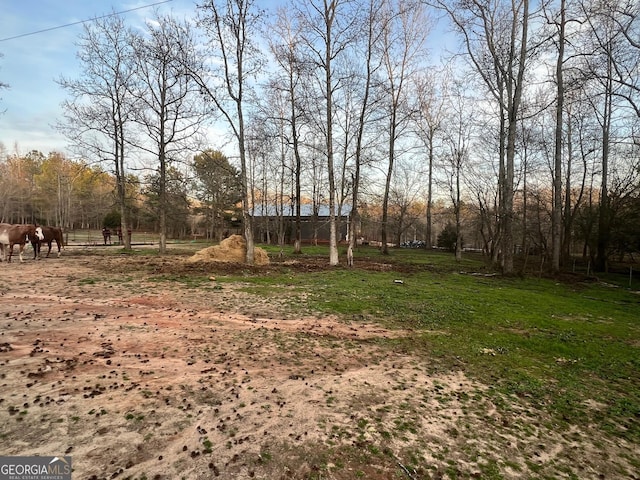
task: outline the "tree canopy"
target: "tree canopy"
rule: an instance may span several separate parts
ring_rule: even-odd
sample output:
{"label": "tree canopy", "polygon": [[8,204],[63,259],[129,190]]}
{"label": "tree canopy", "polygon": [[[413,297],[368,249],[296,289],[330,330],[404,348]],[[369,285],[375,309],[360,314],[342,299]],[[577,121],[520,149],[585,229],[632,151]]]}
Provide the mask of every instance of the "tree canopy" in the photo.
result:
{"label": "tree canopy", "polygon": [[[506,274],[514,273],[514,256],[540,251],[554,271],[579,254],[603,271],[613,259],[638,254],[636,219],[640,186],[640,43],[639,5],[629,0],[461,1],[340,0],[291,2],[276,12],[263,12],[255,2],[211,0],[201,2],[192,19],[156,18],[142,31],[131,31],[121,17],[89,25],[78,46],[85,68],[79,78],[62,80],[71,97],[65,104],[63,127],[80,161],[71,161],[56,153],[2,154],[2,218],[17,221],[35,218],[68,225],[96,224],[113,208],[142,222],[179,236],[199,231],[216,240],[225,232],[225,216],[242,217],[244,237],[253,242],[253,236],[300,243],[300,207],[328,213],[330,264],[337,264],[337,242],[349,241],[350,264],[356,239],[378,243],[382,250],[416,238],[434,246],[445,227],[456,229],[458,259],[466,247],[480,250]],[[279,222],[275,237],[263,234],[249,212],[274,208]],[[341,225],[343,211],[353,211],[346,237]],[[284,227],[284,211],[296,212],[295,226]],[[437,51],[443,41],[452,52]]]}

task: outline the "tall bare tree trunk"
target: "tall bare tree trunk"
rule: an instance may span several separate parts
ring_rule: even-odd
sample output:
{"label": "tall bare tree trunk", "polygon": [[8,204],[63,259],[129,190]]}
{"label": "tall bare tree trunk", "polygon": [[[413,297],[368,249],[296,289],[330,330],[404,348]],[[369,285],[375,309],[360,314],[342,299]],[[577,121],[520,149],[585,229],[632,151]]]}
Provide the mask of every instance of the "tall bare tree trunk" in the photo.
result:
{"label": "tall bare tree trunk", "polygon": [[[218,50],[221,69],[212,76],[216,80],[222,79],[219,85],[221,94],[216,87],[211,88],[206,79],[206,73],[196,68],[188,68],[201,89],[216,106],[225,119],[237,142],[241,166],[240,171],[242,198],[243,231],[246,244],[246,262],[251,265],[255,262],[255,248],[252,210],[254,206],[252,189],[249,184],[249,167],[247,159],[247,148],[244,113],[245,89],[249,87],[248,82],[257,63],[257,50],[252,43],[253,34],[257,31],[258,14],[253,0],[227,0],[223,2],[212,0],[202,7],[204,13],[199,23],[205,26],[212,37],[212,42]],[[226,104],[229,99],[231,104]]]}
{"label": "tall bare tree trunk", "polygon": [[377,0],[370,0],[368,5],[369,11],[367,26],[366,61],[366,73],[364,91],[358,119],[354,173],[352,179],[352,209],[349,218],[349,240],[347,252],[347,262],[349,266],[354,266],[354,251],[357,241],[356,234],[360,224],[359,201],[359,195],[363,142],[366,118],[369,107],[369,99],[373,74],[377,69],[373,64],[373,51],[377,35],[380,35],[375,30],[377,16],[380,6],[377,6]]}
{"label": "tall bare tree trunk", "polygon": [[433,246],[432,234],[433,224],[432,216],[433,200],[433,175],[434,153],[434,142],[433,137],[434,133],[434,129],[430,129],[430,133],[428,155],[428,175],[426,215],[426,249],[431,250]]}
{"label": "tall bare tree trunk", "polygon": [[456,176],[455,182],[456,182],[455,193],[456,197],[455,208],[456,232],[456,236],[455,257],[457,262],[460,262],[462,259],[462,245],[463,241],[461,223],[461,197],[460,178],[461,174],[460,169],[460,164],[461,160],[459,159],[455,174]]}
{"label": "tall bare tree trunk", "polygon": [[388,215],[389,197],[392,177],[394,168],[395,158],[395,145],[397,122],[396,124],[397,106],[394,105],[389,122],[388,167],[385,180],[385,184],[382,207],[381,232],[381,252],[386,255],[389,253],[388,248],[387,234],[388,228]]}
{"label": "tall bare tree trunk", "polygon": [[[500,144],[500,160],[498,177],[500,222],[500,252],[502,256],[502,269],[504,274],[509,275],[514,273],[514,241],[513,234],[514,212],[515,146],[519,121],[518,116],[522,98],[524,77],[528,53],[529,0],[513,0],[509,2],[456,2],[437,0],[437,5],[447,13],[462,36],[469,56],[476,70],[499,106],[500,124],[499,132]],[[508,43],[503,42],[502,38],[508,38]],[[508,25],[510,32],[503,30]],[[508,17],[508,23],[503,21]]]}
{"label": "tall bare tree trunk", "polygon": [[[508,101],[508,129],[506,159],[506,178],[503,201],[505,205],[505,213],[503,239],[502,243],[504,259],[503,272],[507,274],[514,274],[514,256],[513,227],[514,211],[513,207],[514,189],[515,146],[518,121],[518,115],[523,91],[524,75],[527,57],[529,13],[529,0],[522,0],[522,17],[518,19],[518,11],[514,9],[513,13],[512,36],[511,46],[515,51],[517,31],[520,27],[520,48],[516,79],[508,83],[508,91],[514,89],[510,93]],[[510,58],[514,60],[513,53]]]}
{"label": "tall bare tree trunk", "polygon": [[610,239],[611,221],[610,202],[608,190],[610,135],[612,112],[613,84],[612,75],[612,58],[610,53],[607,58],[607,62],[608,76],[606,82],[605,100],[602,127],[602,162],[600,198],[598,224],[597,248],[594,268],[598,271],[607,271],[607,250]]}
{"label": "tall bare tree trunk", "polygon": [[160,127],[161,131],[160,138],[159,167],[159,206],[159,254],[165,254],[167,250],[167,212],[168,208],[167,193],[167,173],[166,156],[164,148],[164,121],[160,120]]}
{"label": "tall bare tree trunk", "polygon": [[119,121],[116,128],[118,132],[114,137],[115,153],[115,161],[116,181],[117,195],[121,218],[120,226],[121,232],[124,232],[123,239],[124,249],[131,250],[131,239],[126,233],[129,228],[129,214],[127,206],[126,189],[125,160],[124,131],[124,121]]}
{"label": "tall bare tree trunk", "polygon": [[333,0],[330,2],[325,2],[325,9],[324,13],[325,23],[325,51],[324,66],[325,72],[326,128],[326,147],[329,189],[330,230],[329,249],[329,264],[333,266],[339,264],[339,258],[337,242],[336,192],[335,181],[333,142],[333,95],[332,60],[334,53],[332,49],[332,28],[336,13],[337,5],[337,0]]}
{"label": "tall bare tree trunk", "polygon": [[[558,55],[556,63],[556,81],[557,85],[555,138],[553,196],[552,215],[552,258],[551,267],[553,272],[559,272],[560,268],[562,240],[561,242],[562,222],[562,156],[564,93],[563,68],[565,43],[565,23],[566,19],[565,0],[561,0],[560,5],[560,17],[558,45]],[[566,195],[569,195],[568,189]]]}

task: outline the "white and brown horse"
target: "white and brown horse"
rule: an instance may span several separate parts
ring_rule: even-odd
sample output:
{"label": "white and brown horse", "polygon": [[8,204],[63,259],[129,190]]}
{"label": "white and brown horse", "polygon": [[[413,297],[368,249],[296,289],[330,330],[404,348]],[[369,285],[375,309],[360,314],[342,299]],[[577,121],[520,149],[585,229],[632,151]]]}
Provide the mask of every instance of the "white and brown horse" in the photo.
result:
{"label": "white and brown horse", "polygon": [[[32,224],[8,224],[2,223],[0,226],[0,253],[5,261],[10,262],[13,254],[13,248],[15,244],[19,245],[19,252],[20,262],[24,262],[23,256],[24,246],[32,236],[36,236],[39,238],[45,238],[41,231],[37,231],[37,227]],[[6,249],[4,248],[6,245],[8,248],[8,259]]]}
{"label": "white and brown horse", "polygon": [[52,242],[55,241],[57,245],[58,252],[57,256],[60,257],[61,253],[61,247],[64,247],[62,229],[57,227],[37,226],[33,235],[29,237],[34,250],[34,259],[39,258],[40,257],[41,243],[48,243],[48,251],[46,257],[49,257],[52,247]]}

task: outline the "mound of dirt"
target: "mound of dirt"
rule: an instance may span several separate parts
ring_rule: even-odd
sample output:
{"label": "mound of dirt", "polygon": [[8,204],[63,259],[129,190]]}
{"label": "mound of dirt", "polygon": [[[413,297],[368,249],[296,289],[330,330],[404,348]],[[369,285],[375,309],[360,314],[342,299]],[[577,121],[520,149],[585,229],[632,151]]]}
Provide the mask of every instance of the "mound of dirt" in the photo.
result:
{"label": "mound of dirt", "polygon": [[[233,235],[223,240],[219,245],[212,246],[199,251],[189,258],[188,262],[201,262],[199,261],[212,262],[245,263],[246,255],[246,243],[243,237],[239,235]],[[265,265],[270,263],[267,253],[263,249],[256,247],[254,253],[254,261],[255,265]]]}

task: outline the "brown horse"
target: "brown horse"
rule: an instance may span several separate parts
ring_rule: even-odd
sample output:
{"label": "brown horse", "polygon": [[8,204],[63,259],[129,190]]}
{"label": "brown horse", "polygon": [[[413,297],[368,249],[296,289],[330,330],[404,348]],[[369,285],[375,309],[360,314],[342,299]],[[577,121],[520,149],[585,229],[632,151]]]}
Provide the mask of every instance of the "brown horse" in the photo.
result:
{"label": "brown horse", "polygon": [[[38,232],[35,225],[23,224],[6,224],[2,223],[0,226],[0,252],[4,260],[10,263],[13,252],[13,248],[17,243],[19,246],[19,252],[20,262],[24,262],[23,256],[24,246],[32,236],[37,236],[39,239],[44,237],[41,231]],[[8,248],[9,253],[7,259],[7,254],[4,248],[5,244]]]}
{"label": "brown horse", "polygon": [[41,243],[48,243],[48,251],[46,257],[48,258],[50,254],[52,246],[52,242],[55,241],[58,249],[58,258],[61,254],[61,247],[64,247],[62,229],[57,227],[37,226],[33,235],[29,237],[34,250],[34,259],[39,258],[40,257]]}

